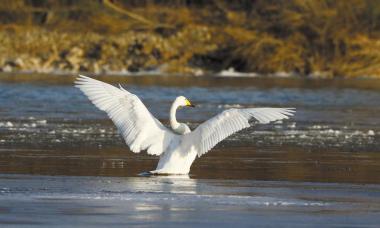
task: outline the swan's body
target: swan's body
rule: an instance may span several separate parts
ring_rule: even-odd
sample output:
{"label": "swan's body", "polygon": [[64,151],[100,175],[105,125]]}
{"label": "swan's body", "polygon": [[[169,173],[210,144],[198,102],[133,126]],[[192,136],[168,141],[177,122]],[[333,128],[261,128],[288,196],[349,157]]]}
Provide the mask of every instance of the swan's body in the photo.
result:
{"label": "swan's body", "polygon": [[294,113],[294,109],[282,108],[262,108],[232,109],[226,110],[200,125],[192,132],[186,124],[180,123],[176,120],[176,110],[180,107],[193,106],[188,99],[182,96],[177,97],[173,103],[170,110],[170,123],[171,129],[167,128],[151,114],[137,96],[127,91],[122,87],[118,88],[103,82],[84,76],[79,76],[76,82],[76,86],[100,109],[106,112],[115,124],[132,152],[138,153],[141,151],[146,150],[148,154],[160,156],[160,159],[156,169],[150,173],[159,174],[188,174],[191,166],[196,157],[205,154],[219,142],[234,133],[250,126],[249,120],[255,119],[260,123],[267,123],[278,120],[286,119]]}

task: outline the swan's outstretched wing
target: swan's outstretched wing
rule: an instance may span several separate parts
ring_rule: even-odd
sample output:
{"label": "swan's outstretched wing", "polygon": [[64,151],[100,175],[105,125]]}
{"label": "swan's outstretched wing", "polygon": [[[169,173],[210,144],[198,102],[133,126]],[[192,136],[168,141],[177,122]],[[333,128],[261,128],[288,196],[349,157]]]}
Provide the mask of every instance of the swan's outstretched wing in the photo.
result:
{"label": "swan's outstretched wing", "polygon": [[177,139],[178,137],[159,122],[147,109],[137,96],[127,91],[120,86],[120,89],[109,84],[81,75],[80,75],[75,82],[76,86],[91,100],[93,104],[101,110],[105,111],[117,127],[131,151],[137,153],[146,149],[148,154],[159,155],[163,153],[173,140]]}
{"label": "swan's outstretched wing", "polygon": [[273,121],[284,119],[288,119],[288,117],[293,115],[295,109],[287,108],[250,108],[246,109],[231,109],[224,111],[200,125],[192,132],[184,136],[182,143],[186,143],[188,147],[192,146],[197,152],[199,156],[203,155],[221,141],[239,130],[250,127],[249,121],[252,119],[256,119],[260,123],[264,124]]}

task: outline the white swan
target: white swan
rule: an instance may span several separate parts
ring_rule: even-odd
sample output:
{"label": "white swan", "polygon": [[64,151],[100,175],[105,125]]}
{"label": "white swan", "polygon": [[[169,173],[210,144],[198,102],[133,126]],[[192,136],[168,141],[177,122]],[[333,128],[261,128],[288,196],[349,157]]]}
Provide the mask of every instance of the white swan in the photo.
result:
{"label": "white swan", "polygon": [[153,174],[188,174],[191,166],[196,157],[200,157],[216,145],[216,144],[237,131],[250,127],[249,120],[254,119],[261,123],[267,123],[278,120],[286,119],[294,113],[294,109],[286,108],[262,108],[230,109],[224,111],[200,125],[193,132],[186,124],[177,122],[176,117],[176,110],[180,107],[193,106],[190,101],[183,96],[177,97],[173,103],[170,110],[170,119],[171,131],[166,127],[150,113],[138,97],[121,87],[118,88],[103,82],[81,75],[75,81],[76,86],[91,100],[93,104],[101,110],[105,111],[117,127],[132,152],[137,153],[146,150],[148,154],[160,156],[156,170],[149,172]]}

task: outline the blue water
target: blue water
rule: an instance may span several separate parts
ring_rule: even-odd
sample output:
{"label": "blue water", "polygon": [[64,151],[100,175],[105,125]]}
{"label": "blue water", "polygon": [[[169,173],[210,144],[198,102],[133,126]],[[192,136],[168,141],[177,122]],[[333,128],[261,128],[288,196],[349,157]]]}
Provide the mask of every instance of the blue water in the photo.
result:
{"label": "blue water", "polygon": [[246,181],[193,179],[185,177],[120,178],[102,177],[87,177],[8,175],[0,175],[0,224],[6,225],[29,226],[35,225],[54,226],[78,226],[82,227],[97,226],[135,226],[176,227],[180,226],[191,227],[197,226],[208,227],[212,226],[225,227],[236,226],[240,227],[257,226],[292,227],[376,227],[380,221],[378,217],[380,210],[380,187],[376,185],[358,186],[360,185],[308,183]]}
{"label": "blue water", "polygon": [[380,91],[359,88],[329,87],[265,86],[235,79],[213,86],[214,80],[205,78],[203,83],[185,86],[178,84],[178,79],[172,84],[139,83],[127,84],[126,88],[140,97],[152,113],[164,123],[168,124],[168,111],[175,96],[184,95],[198,106],[194,109],[181,109],[178,114],[178,119],[187,123],[192,128],[227,108],[266,107],[294,107],[297,111],[295,116],[289,120],[266,125],[256,125],[228,138],[194,163],[189,176],[173,177],[140,177],[138,173],[154,169],[157,163],[157,157],[131,153],[106,115],[94,107],[83,94],[70,83],[56,84],[41,82],[8,83],[0,81],[0,226],[81,226],[151,226],[166,227],[191,226],[250,227],[255,226],[290,227],[377,227],[380,222],[380,139]]}
{"label": "blue water", "polygon": [[[178,119],[188,123],[193,127],[227,108],[268,107],[294,107],[297,111],[295,117],[283,124],[278,124],[273,132],[273,126],[258,126],[242,134],[235,135],[231,139],[244,140],[248,142],[280,145],[284,144],[321,146],[326,145],[345,149],[375,151],[380,147],[378,136],[380,132],[380,119],[377,115],[380,111],[380,92],[375,90],[369,90],[337,88],[265,88],[245,85],[242,87],[236,86],[236,81],[233,87],[228,85],[216,87],[194,87],[126,85],[127,89],[139,96],[153,114],[165,123],[168,121],[168,111],[172,102],[176,96],[184,95],[198,106],[194,109],[183,109],[178,112]],[[5,132],[7,140],[3,142],[42,141],[40,146],[44,146],[44,140],[49,132],[53,135],[60,134],[59,142],[66,144],[81,141],[81,137],[72,137],[79,132],[90,134],[103,135],[100,140],[112,143],[118,134],[104,113],[93,106],[83,94],[71,84],[59,85],[24,83],[0,83],[0,133]],[[93,143],[94,138],[83,137],[89,144]],[[104,131],[110,134],[104,136]],[[273,135],[277,137],[272,141]],[[100,142],[96,137],[95,142]]]}

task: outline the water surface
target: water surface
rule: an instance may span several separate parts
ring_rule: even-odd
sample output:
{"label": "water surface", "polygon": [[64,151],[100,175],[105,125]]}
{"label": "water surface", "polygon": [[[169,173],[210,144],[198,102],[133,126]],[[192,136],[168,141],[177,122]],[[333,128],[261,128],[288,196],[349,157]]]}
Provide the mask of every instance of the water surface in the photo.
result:
{"label": "water surface", "polygon": [[256,125],[228,138],[207,154],[195,162],[188,177],[161,177],[148,178],[137,176],[141,172],[155,169],[157,157],[130,153],[112,123],[103,112],[96,109],[80,91],[72,86],[73,77],[59,76],[39,76],[29,77],[24,75],[14,76],[4,75],[0,83],[0,224],[51,225],[146,225],[175,226],[179,224],[208,226],[213,225],[286,225],[290,227],[309,225],[354,226],[376,226],[379,222],[380,129],[380,94],[378,81],[330,81],[283,79],[270,80],[266,79],[164,77],[108,77],[109,81],[124,84],[127,89],[140,97],[152,113],[164,123],[168,124],[168,111],[174,98],[179,95],[184,95],[197,104],[197,109],[181,109],[178,114],[178,119],[189,124],[192,128],[227,108],[268,107],[295,107],[298,111],[292,119],[267,125]]}

